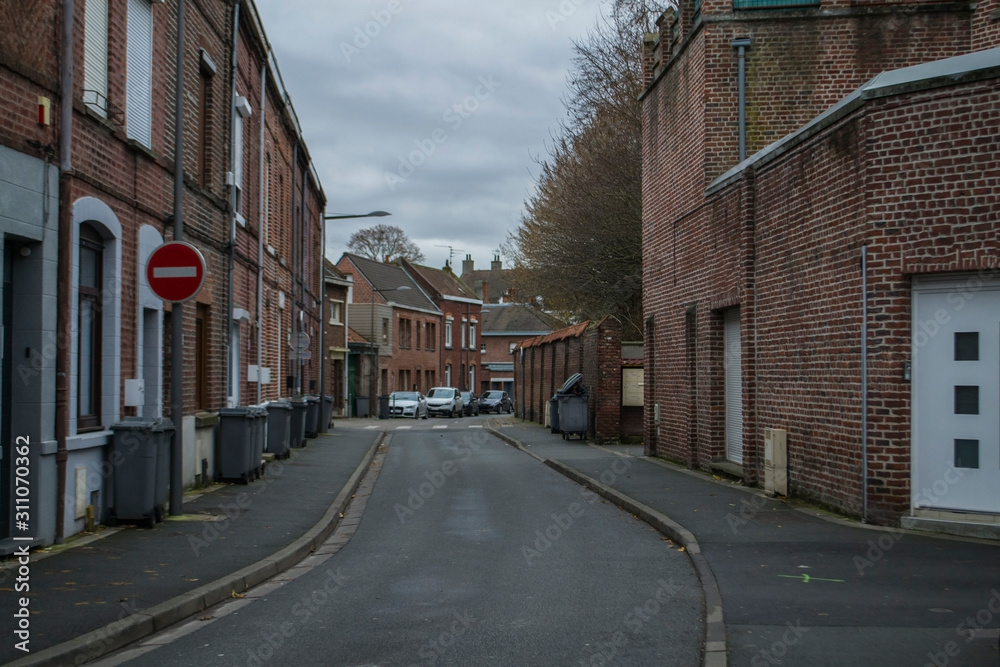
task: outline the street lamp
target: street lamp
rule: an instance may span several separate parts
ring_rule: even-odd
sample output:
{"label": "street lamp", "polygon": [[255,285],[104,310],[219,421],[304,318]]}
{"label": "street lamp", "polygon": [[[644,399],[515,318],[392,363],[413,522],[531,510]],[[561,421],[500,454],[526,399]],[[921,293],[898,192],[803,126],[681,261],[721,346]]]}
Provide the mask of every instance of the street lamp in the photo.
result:
{"label": "street lamp", "polygon": [[394,288],[378,289],[369,281],[371,285],[370,316],[371,347],[370,376],[370,380],[369,389],[371,397],[369,403],[369,408],[370,414],[376,398],[375,385],[375,369],[378,362],[378,348],[375,347],[376,336],[374,326],[374,300],[375,292],[378,291],[380,295],[384,292],[409,291],[413,288],[405,285]]}
{"label": "street lamp", "polygon": [[[327,306],[325,289],[326,281],[325,273],[326,247],[326,231],[324,225],[322,243],[322,260],[319,267],[320,277],[320,378],[321,401],[325,401],[326,390],[325,381],[326,356],[325,351],[325,336],[326,324],[324,313]],[[378,210],[363,214],[339,214],[322,216],[324,221],[374,217],[383,217],[392,215],[385,211]],[[346,377],[344,390],[346,395]]]}

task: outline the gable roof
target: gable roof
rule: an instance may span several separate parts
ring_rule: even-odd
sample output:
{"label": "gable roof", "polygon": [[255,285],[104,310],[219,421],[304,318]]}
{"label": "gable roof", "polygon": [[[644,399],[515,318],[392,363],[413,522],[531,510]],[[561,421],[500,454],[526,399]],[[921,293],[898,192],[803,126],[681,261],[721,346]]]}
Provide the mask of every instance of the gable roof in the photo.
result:
{"label": "gable roof", "polygon": [[523,304],[514,303],[494,304],[484,304],[481,312],[482,318],[481,335],[522,335],[526,337],[542,335],[565,327],[565,323],[550,315],[536,308]]}
{"label": "gable roof", "polygon": [[437,269],[427,266],[414,264],[403,259],[401,263],[406,270],[415,272],[433,288],[441,298],[446,298],[480,301],[480,297],[473,289],[459,278],[450,269]]}
{"label": "gable roof", "polygon": [[553,342],[581,336],[587,329],[590,324],[589,320],[585,321],[545,335],[522,341],[518,347],[523,349]]}
{"label": "gable roof", "polygon": [[[423,289],[413,280],[411,276],[398,265],[379,262],[355,254],[345,253],[344,255],[358,270],[362,275],[388,303],[410,308],[439,313],[441,312]],[[402,290],[398,287],[407,287],[410,289]]]}

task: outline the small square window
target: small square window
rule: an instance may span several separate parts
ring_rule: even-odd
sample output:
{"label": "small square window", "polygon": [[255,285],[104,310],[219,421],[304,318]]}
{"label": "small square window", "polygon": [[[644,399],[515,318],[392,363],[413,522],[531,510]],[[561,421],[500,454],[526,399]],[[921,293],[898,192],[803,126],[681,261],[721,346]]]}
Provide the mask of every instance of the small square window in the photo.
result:
{"label": "small square window", "polygon": [[955,332],[954,339],[955,352],[954,357],[956,361],[979,361],[979,332]]}
{"label": "small square window", "polygon": [[960,468],[979,469],[979,440],[971,439],[955,439],[954,443],[955,453],[955,467]]}
{"label": "small square window", "polygon": [[960,414],[979,415],[979,386],[954,386],[954,410],[955,414]]}

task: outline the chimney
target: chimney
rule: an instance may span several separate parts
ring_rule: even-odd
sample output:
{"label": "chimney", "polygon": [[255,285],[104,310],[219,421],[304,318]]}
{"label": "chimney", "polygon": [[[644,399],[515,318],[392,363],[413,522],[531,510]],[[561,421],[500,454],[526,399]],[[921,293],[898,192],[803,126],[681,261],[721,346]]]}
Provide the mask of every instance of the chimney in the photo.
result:
{"label": "chimney", "polygon": [[481,298],[483,303],[486,304],[490,303],[489,296],[489,283],[484,281],[481,286]]}
{"label": "chimney", "polygon": [[387,254],[384,257],[384,263],[388,264],[391,263],[391,256]]}
{"label": "chimney", "polygon": [[462,269],[462,274],[464,275],[471,274],[474,270],[474,262],[472,259],[471,254],[467,254],[465,259],[463,260]]}
{"label": "chimney", "polygon": [[498,271],[502,270],[502,263],[499,255],[495,255],[493,260],[491,264],[491,271]]}

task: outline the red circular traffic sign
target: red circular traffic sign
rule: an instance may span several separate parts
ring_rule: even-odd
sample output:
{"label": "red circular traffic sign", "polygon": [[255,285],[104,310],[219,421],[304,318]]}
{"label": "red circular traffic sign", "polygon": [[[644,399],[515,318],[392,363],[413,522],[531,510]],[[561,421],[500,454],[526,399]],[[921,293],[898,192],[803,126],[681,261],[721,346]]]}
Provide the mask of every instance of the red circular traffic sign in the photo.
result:
{"label": "red circular traffic sign", "polygon": [[172,302],[183,302],[194,298],[202,288],[205,279],[206,267],[204,258],[198,249],[184,241],[174,241],[163,244],[154,250],[147,261],[146,274],[148,285],[155,295],[162,300]]}

